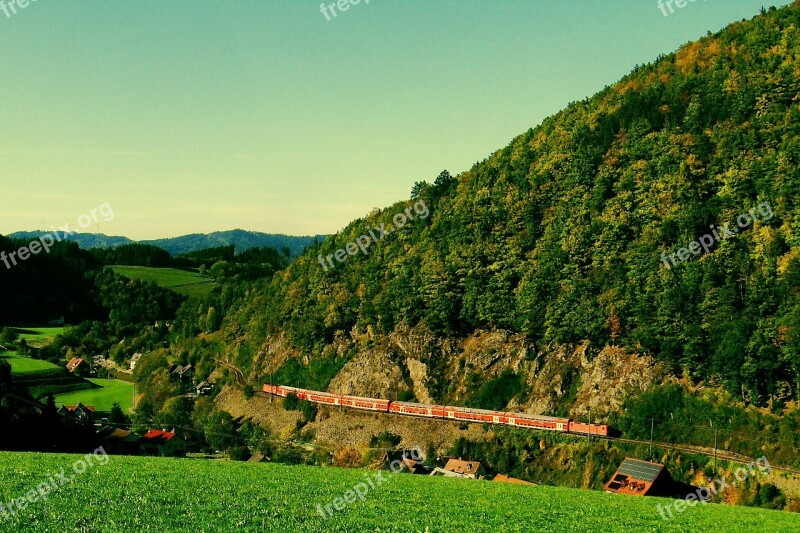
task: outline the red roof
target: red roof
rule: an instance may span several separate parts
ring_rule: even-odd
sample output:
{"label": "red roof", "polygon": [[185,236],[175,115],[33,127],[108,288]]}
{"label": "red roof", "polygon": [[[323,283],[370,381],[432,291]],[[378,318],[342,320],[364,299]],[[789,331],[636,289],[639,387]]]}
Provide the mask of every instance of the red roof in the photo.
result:
{"label": "red roof", "polygon": [[167,442],[175,437],[175,433],[164,431],[159,430],[151,429],[144,434],[142,438],[149,440],[161,440]]}
{"label": "red roof", "polygon": [[66,367],[69,372],[73,372],[76,368],[86,362],[81,358],[77,357],[73,357],[67,364]]}
{"label": "red roof", "polygon": [[86,406],[82,404],[72,406],[64,405],[65,408],[70,411],[74,411],[80,407],[88,410],[92,412],[96,411],[95,410],[94,406]]}

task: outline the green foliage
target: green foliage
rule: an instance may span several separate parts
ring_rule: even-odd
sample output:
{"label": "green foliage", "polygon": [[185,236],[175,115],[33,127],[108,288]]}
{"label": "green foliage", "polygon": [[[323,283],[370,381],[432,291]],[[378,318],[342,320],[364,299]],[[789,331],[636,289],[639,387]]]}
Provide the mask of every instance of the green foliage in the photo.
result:
{"label": "green foliage", "polygon": [[10,344],[16,342],[18,338],[18,334],[14,328],[4,327],[0,332],[0,343],[6,344]]}
{"label": "green foliage", "polygon": [[755,496],[751,500],[750,505],[769,509],[782,510],[785,508],[787,500],[786,497],[778,487],[771,483],[766,483],[757,487]]}
{"label": "green foliage", "polygon": [[719,448],[754,457],[767,456],[772,463],[800,466],[796,451],[800,445],[800,412],[794,411],[780,416],[747,406],[740,400],[728,394],[710,391],[702,392],[691,392],[679,384],[669,384],[656,387],[626,400],[620,411],[612,416],[609,423],[627,437],[646,440],[650,438],[652,423],[654,441],[694,444],[709,447],[713,446],[716,435]]}
{"label": "green foliage", "polygon": [[98,261],[105,265],[122,265],[152,267],[170,267],[175,266],[175,262],[169,253],[161,248],[152,245],[144,244],[134,243],[112,248],[94,248],[89,251]]}
{"label": "green foliage", "polygon": [[284,409],[288,411],[294,411],[299,409],[299,401],[297,395],[293,393],[289,393],[285,398],[283,404]]}
{"label": "green foliage", "polygon": [[385,431],[379,434],[371,436],[369,446],[372,448],[392,448],[398,445],[402,440],[402,436],[389,431]]}
{"label": "green foliage", "polygon": [[498,377],[487,381],[478,387],[477,381],[473,385],[478,391],[468,399],[467,406],[493,410],[504,410],[511,399],[523,390],[523,385],[522,376],[509,369],[503,369]]}
{"label": "green foliage", "polygon": [[300,423],[310,422],[315,419],[318,411],[318,407],[316,403],[298,399],[294,393],[289,393],[284,400],[284,409],[288,411],[300,411],[303,416],[302,421],[297,421]]}

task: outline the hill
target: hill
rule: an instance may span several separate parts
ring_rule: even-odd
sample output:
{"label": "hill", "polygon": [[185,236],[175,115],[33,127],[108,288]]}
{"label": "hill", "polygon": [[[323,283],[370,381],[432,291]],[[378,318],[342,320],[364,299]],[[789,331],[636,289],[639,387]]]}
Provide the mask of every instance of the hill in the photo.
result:
{"label": "hill", "polygon": [[[797,528],[797,515],[754,509],[710,505],[691,507],[665,522],[659,514],[658,505],[670,504],[670,500],[621,496],[543,486],[528,487],[509,484],[346,469],[115,456],[99,456],[85,474],[74,474],[72,465],[84,456],[16,453],[0,453],[0,500],[6,502],[23,495],[63,467],[74,479],[70,485],[51,492],[46,500],[30,504],[24,512],[7,518],[0,514],[2,527],[17,531],[80,529],[99,531],[130,529],[150,531],[183,529],[190,522],[196,530],[243,531],[475,531],[629,531],[633,530],[698,531],[720,528],[730,530],[791,531]],[[164,480],[156,491],[145,480]],[[323,519],[325,505],[332,509],[332,517]],[[354,489],[363,492],[363,501],[353,494]],[[343,510],[333,509],[333,501]]]}
{"label": "hill", "polygon": [[[765,453],[780,465],[800,465],[797,402],[800,395],[800,244],[795,213],[800,211],[800,1],[790,7],[766,11],[637,68],[621,81],[545,120],[457,177],[445,172],[412,188],[410,199],[374,212],[307,251],[280,273],[181,314],[182,323],[169,351],[196,366],[213,367],[213,358],[231,361],[254,387],[269,381],[338,393],[552,415],[610,423],[626,437],[708,446],[750,455]],[[526,454],[507,453],[510,468],[523,468]],[[364,429],[350,432],[359,445],[371,438]],[[165,407],[160,399],[151,403],[154,413]]]}
{"label": "hill", "polygon": [[254,248],[270,247],[280,251],[287,247],[292,257],[299,255],[303,250],[316,241],[322,241],[326,236],[322,235],[312,236],[291,236],[280,234],[268,234],[237,229],[229,231],[217,232],[206,234],[192,234],[174,238],[143,241],[141,243],[154,245],[164,249],[174,256],[186,254],[197,251],[225,246],[234,245],[237,253]]}
{"label": "hill", "polygon": [[[503,402],[539,411],[568,407],[577,395],[594,396],[581,388],[591,376],[581,375],[604,348],[615,348],[617,362],[648,369],[632,391],[649,387],[661,374],[718,382],[747,404],[776,406],[800,397],[800,247],[795,213],[800,209],[800,61],[800,3],[769,11],[701,39],[635,70],[621,81],[545,120],[458,177],[443,173],[432,183],[417,183],[409,199],[352,222],[342,232],[310,248],[256,297],[238,302],[222,329],[251,325],[239,353],[272,353],[255,361],[239,360],[263,380],[263,368],[285,368],[284,377],[369,392],[371,382],[441,401],[464,400],[479,405],[482,384],[508,393]],[[407,209],[420,216],[331,267],[326,259],[380,225],[390,228]],[[486,332],[495,332],[508,351],[487,349],[466,360],[458,356]],[[558,400],[535,398],[537,375],[547,369],[557,380]],[[385,368],[379,376],[335,376],[354,359],[353,367]],[[623,383],[635,379],[622,373]]]}
{"label": "hill", "polygon": [[[186,254],[211,248],[234,245],[238,253],[253,248],[271,247],[280,251],[287,247],[292,257],[299,255],[303,250],[316,241],[324,240],[325,235],[309,236],[292,236],[281,234],[269,234],[236,229],[236,230],[217,232],[206,234],[193,234],[171,238],[137,241],[121,236],[107,236],[103,234],[81,233],[61,233],[63,240],[77,243],[81,249],[102,248],[115,248],[122,245],[135,243],[148,244],[161,248],[174,256]],[[23,231],[10,234],[9,238],[30,240],[38,238],[47,232],[41,231]]]}

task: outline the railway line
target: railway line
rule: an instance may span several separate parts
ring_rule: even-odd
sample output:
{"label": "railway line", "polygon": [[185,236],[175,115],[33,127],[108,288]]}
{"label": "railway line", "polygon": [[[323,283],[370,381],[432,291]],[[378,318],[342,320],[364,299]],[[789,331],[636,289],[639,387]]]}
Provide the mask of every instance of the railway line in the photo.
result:
{"label": "railway line", "polygon": [[[489,423],[543,430],[556,431],[574,435],[591,437],[628,444],[652,446],[660,448],[718,458],[727,461],[742,464],[754,463],[754,458],[733,452],[688,444],[676,444],[663,442],[625,438],[611,435],[606,425],[580,423],[562,418],[499,412],[475,409],[450,407],[453,416],[449,416],[448,406],[436,406],[333,394],[290,387],[264,385],[263,390],[254,392],[257,396],[268,397],[276,395],[284,397],[293,392],[298,398],[325,405],[342,407],[407,416],[473,423]],[[231,364],[217,360],[218,363],[232,370],[236,383],[243,388],[246,384],[242,372]],[[800,470],[771,464],[771,468],[778,471],[800,476]],[[528,424],[524,420],[539,420],[552,424],[552,426]],[[415,410],[428,409],[425,413],[409,411],[406,406]],[[463,414],[460,418],[456,416],[459,411]],[[398,404],[394,410],[391,404]],[[492,416],[484,420],[483,416]],[[571,428],[579,429],[572,432]]]}

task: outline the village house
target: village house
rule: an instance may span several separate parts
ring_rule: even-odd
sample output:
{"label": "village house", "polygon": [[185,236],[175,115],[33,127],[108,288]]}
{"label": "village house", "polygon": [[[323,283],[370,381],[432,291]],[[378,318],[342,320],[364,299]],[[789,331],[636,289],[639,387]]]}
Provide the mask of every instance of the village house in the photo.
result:
{"label": "village house", "polygon": [[631,458],[626,458],[612,477],[605,486],[606,492],[640,496],[682,497],[695,491],[697,487],[675,481],[672,477],[665,465]]}
{"label": "village house", "polygon": [[90,371],[89,364],[83,359],[79,357],[74,357],[67,363],[66,367],[67,371],[74,375],[82,377],[89,375]]}
{"label": "village house", "polygon": [[467,461],[451,458],[443,468],[435,468],[430,475],[436,476],[468,478],[473,479],[483,479],[486,475],[486,471],[479,461]]}
{"label": "village house", "polygon": [[162,430],[151,429],[144,434],[139,441],[139,446],[140,450],[143,455],[174,457],[180,457],[185,456],[187,449],[186,442],[175,433]]}
{"label": "village house", "polygon": [[124,429],[105,426],[98,431],[98,435],[102,443],[105,450],[109,453],[114,454],[137,455],[139,451],[139,443],[140,437],[136,434],[130,431]]}
{"label": "village house", "polygon": [[200,382],[196,387],[196,393],[198,396],[210,394],[213,390],[215,385],[213,382],[205,381]]}
{"label": "village house", "polygon": [[135,370],[137,364],[142,356],[142,354],[140,353],[134,353],[130,360],[129,367],[131,371]]}
{"label": "village house", "polygon": [[67,420],[73,420],[81,422],[93,422],[95,409],[93,406],[86,406],[80,403],[72,406],[63,405],[58,409],[58,413]]}

